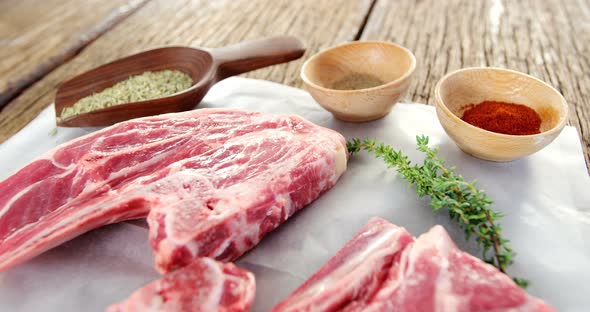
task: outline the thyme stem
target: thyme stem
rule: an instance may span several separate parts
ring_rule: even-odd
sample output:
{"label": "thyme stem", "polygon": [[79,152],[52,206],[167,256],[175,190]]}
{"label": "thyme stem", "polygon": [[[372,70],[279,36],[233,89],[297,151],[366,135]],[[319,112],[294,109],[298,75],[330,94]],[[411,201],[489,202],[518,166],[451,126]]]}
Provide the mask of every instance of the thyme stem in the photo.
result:
{"label": "thyme stem", "polygon": [[[503,217],[502,213],[495,211],[490,208],[492,201],[482,190],[478,190],[475,181],[471,182],[464,181],[461,175],[455,173],[455,168],[446,168],[443,160],[437,156],[438,150],[428,147],[428,136],[417,136],[417,150],[425,153],[426,157],[422,165],[413,164],[402,152],[384,144],[376,144],[375,140],[362,140],[355,138],[348,141],[347,146],[349,153],[354,154],[364,150],[382,159],[391,168],[395,168],[402,177],[415,186],[419,197],[429,196],[431,200],[430,205],[435,212],[446,207],[451,219],[457,221],[459,225],[464,231],[467,240],[474,234],[478,245],[482,250],[483,259],[498,268],[501,272],[506,273],[506,268],[513,263],[514,253],[509,245],[509,241],[501,236],[501,226],[497,221]],[[512,278],[518,285],[525,288],[529,282],[518,278]],[[489,255],[492,249],[493,255]]]}

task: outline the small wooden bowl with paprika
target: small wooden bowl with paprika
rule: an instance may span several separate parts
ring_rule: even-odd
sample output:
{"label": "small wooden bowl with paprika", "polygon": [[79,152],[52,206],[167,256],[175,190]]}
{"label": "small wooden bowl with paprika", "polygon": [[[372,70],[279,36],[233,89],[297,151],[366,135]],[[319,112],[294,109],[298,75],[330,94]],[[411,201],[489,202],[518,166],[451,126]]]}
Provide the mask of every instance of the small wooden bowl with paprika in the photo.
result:
{"label": "small wooden bowl with paprika", "polygon": [[439,81],[435,88],[436,109],[438,118],[445,131],[462,151],[481,159],[500,162],[511,161],[537,152],[553,141],[565,126],[568,114],[567,102],[559,92],[544,82],[534,77],[511,70],[486,67],[462,69],[448,74]]}

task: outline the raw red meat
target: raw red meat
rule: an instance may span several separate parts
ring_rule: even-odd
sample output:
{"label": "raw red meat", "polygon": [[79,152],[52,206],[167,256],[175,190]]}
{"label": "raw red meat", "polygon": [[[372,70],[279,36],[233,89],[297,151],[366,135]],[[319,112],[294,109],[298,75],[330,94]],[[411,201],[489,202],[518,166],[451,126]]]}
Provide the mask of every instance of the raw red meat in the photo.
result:
{"label": "raw red meat", "polygon": [[124,301],[108,308],[107,312],[159,311],[163,312],[204,311],[233,312],[248,311],[253,302],[255,293],[255,280],[253,274],[230,263],[221,263],[209,258],[199,258],[189,265],[147,285],[136,291]]}
{"label": "raw red meat", "polygon": [[[542,301],[529,295],[508,277],[492,266],[458,249],[442,227],[436,226],[408,245],[404,235],[397,236],[405,247],[390,263],[388,268],[376,265],[373,258],[380,255],[367,254],[357,266],[363,270],[350,270],[350,275],[328,273],[349,266],[348,250],[352,244],[364,244],[358,241],[363,232],[372,227],[377,231],[386,226],[386,221],[380,220],[379,228],[370,224],[376,222],[372,219],[368,225],[315,275],[292,294],[276,306],[272,311],[316,311],[320,312],[335,311],[367,311],[380,312],[395,311],[408,312],[451,311],[455,312],[484,311],[555,311]],[[368,270],[374,276],[381,276],[374,272],[388,271],[384,278],[367,280],[365,277]],[[326,305],[326,299],[345,298],[344,305]],[[321,288],[317,287],[318,275],[324,281]],[[350,296],[351,288],[355,290]]]}
{"label": "raw red meat", "polygon": [[231,109],[202,109],[188,112],[137,119],[121,123],[64,144],[42,156],[0,183],[0,272],[87,231],[105,224],[144,217],[152,210],[149,220],[152,240],[162,272],[190,263],[191,258],[209,256],[224,260],[232,260],[253,246],[267,233],[332,186],[346,167],[346,151],[344,138],[334,131],[317,126],[297,116],[263,114]]}
{"label": "raw red meat", "polygon": [[348,307],[361,305],[372,297],[381,285],[393,263],[399,262],[399,254],[414,238],[404,229],[396,226],[380,218],[372,218],[332,259],[287,298],[273,308],[273,312],[284,311],[339,311]]}
{"label": "raw red meat", "polygon": [[379,292],[373,298],[368,306],[363,307],[362,311],[455,311],[459,312],[480,311],[512,311],[555,311],[541,300],[527,294],[524,290],[514,283],[510,277],[502,273],[493,266],[458,249],[442,226],[435,226],[428,232],[420,236],[404,250],[398,267],[393,267]]}

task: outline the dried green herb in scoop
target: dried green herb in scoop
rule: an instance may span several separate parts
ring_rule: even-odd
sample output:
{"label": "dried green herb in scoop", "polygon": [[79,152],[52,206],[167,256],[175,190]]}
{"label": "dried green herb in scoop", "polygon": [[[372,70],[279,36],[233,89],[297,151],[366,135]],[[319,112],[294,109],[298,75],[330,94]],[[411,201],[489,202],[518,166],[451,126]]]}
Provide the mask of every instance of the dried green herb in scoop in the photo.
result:
{"label": "dried green herb in scoop", "polygon": [[147,71],[140,75],[132,76],[125,80],[117,83],[111,87],[87,97],[81,99],[72,106],[63,109],[61,113],[60,119],[64,119],[84,113],[126,103],[150,100],[165,97],[186,89],[192,86],[193,81],[189,75],[177,70],[163,70],[161,71]]}

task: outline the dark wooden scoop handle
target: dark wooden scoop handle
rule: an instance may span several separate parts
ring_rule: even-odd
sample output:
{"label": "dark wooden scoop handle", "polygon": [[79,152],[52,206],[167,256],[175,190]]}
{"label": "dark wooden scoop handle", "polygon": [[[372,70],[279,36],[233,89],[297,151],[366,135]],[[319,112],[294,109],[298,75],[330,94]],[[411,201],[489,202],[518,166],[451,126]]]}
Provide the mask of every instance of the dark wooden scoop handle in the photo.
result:
{"label": "dark wooden scoop handle", "polygon": [[305,50],[302,42],[296,38],[291,36],[280,36],[257,40],[244,42],[220,48],[210,49],[209,51],[219,67],[217,74],[219,80],[236,75],[257,69],[294,60],[299,58],[304,54]]}

